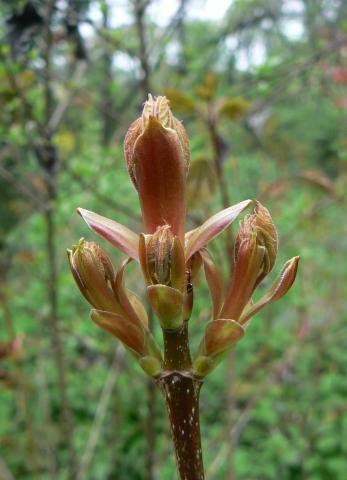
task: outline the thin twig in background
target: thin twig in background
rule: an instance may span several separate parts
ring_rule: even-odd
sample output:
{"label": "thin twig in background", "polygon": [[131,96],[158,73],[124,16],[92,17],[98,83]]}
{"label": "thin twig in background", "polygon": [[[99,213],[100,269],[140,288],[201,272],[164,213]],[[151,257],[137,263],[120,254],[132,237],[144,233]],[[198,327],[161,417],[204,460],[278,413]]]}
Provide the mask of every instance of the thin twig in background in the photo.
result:
{"label": "thin twig in background", "polygon": [[119,344],[115,350],[114,357],[102,390],[96,410],[92,426],[89,433],[88,438],[81,461],[78,473],[76,479],[79,480],[85,480],[88,469],[91,465],[99,437],[101,433],[103,424],[113,389],[117,381],[118,375],[124,354],[124,348]]}
{"label": "thin twig in background", "polygon": [[46,210],[47,206],[44,201],[39,198],[37,194],[32,191],[24,184],[18,180],[18,178],[1,165],[0,166],[0,176],[15,188],[18,192],[31,201],[38,211],[44,212]]}
{"label": "thin twig in background", "polygon": [[52,113],[49,119],[47,124],[47,128],[50,132],[54,132],[58,127],[63,119],[68,109],[72,103],[79,89],[81,88],[80,83],[83,77],[86,72],[88,65],[87,61],[81,61],[76,64],[75,70],[70,81],[73,86],[64,97],[64,99],[60,102]]}
{"label": "thin twig in background", "polygon": [[[58,160],[52,142],[52,134],[47,127],[42,138],[43,146],[40,160],[46,186],[48,207],[45,213],[46,225],[46,247],[49,275],[48,273],[47,290],[49,310],[48,324],[50,328],[53,354],[58,376],[58,386],[60,394],[63,436],[69,453],[68,460],[68,476],[69,480],[75,480],[77,471],[77,459],[74,445],[72,415],[68,399],[66,369],[63,346],[59,322],[58,301],[58,278],[57,263],[56,234],[54,212],[54,203],[56,195],[56,177]],[[45,125],[47,126],[52,116],[54,105],[52,86],[52,59],[53,35],[51,26],[55,5],[55,0],[49,0],[46,6],[45,27],[45,48],[43,52],[43,58],[45,63],[44,74],[44,113]]]}
{"label": "thin twig in background", "polygon": [[147,45],[146,38],[145,22],[145,18],[146,10],[150,4],[150,0],[134,0],[133,5],[134,11],[135,23],[137,31],[139,44],[139,58],[142,70],[141,87],[144,99],[151,92],[150,79],[150,68]]}

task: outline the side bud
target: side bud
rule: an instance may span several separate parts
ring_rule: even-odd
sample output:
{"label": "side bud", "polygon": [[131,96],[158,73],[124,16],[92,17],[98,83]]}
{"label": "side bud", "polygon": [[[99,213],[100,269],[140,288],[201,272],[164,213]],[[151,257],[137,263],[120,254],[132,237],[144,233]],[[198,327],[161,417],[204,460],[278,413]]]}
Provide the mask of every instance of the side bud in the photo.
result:
{"label": "side bud", "polygon": [[77,245],[67,252],[71,270],[75,280],[82,294],[94,308],[122,314],[122,310],[118,302],[113,289],[115,276],[112,264],[109,258],[99,245],[94,242],[90,242],[86,241],[82,238]]}
{"label": "side bud", "polygon": [[278,249],[278,241],[277,232],[270,215],[267,209],[257,201],[254,213],[247,215],[241,223],[237,238],[235,244],[235,269],[222,311],[221,315],[225,318],[239,319],[245,307],[250,300],[254,291],[257,286],[272,269],[275,263]]}
{"label": "side bud", "polygon": [[261,271],[257,279],[256,285],[258,285],[261,281],[272,269],[276,260],[278,249],[278,237],[276,228],[269,212],[259,201],[255,201],[254,213],[247,215],[241,223],[235,246],[235,259],[237,259],[239,248],[243,240],[249,238],[251,234],[256,236],[257,245],[264,247],[264,257]]}
{"label": "side bud", "polygon": [[168,100],[164,97],[154,97],[150,95],[144,106],[142,116],[131,125],[126,136],[124,146],[124,153],[129,174],[138,192],[145,226],[147,233],[154,233],[158,226],[169,224],[174,234],[179,236],[183,242],[185,215],[185,186],[190,154],[188,137],[182,124],[172,115]]}

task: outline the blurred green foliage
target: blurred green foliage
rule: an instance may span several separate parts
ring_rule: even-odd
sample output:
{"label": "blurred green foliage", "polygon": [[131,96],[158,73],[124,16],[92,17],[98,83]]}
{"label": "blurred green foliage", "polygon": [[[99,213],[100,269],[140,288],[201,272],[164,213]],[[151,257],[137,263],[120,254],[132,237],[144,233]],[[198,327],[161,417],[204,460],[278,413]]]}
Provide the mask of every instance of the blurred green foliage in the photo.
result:
{"label": "blurred green foliage", "polygon": [[[63,113],[50,138],[58,153],[55,175],[54,218],[58,276],[56,287],[69,402],[73,421],[73,437],[78,462],[85,458],[89,434],[96,431],[94,419],[110,370],[114,383],[104,409],[100,430],[83,479],[151,480],[175,478],[175,469],[164,404],[159,392],[150,400],[145,378],[130,356],[119,353],[114,363],[115,342],[88,319],[88,306],[78,293],[67,265],[65,250],[82,237],[95,239],[74,211],[80,205],[141,231],[139,204],[123,161],[122,142],[130,121],[136,118],[149,85],[153,94],[167,93],[177,117],[182,118],[191,138],[192,164],[190,178],[188,227],[192,228],[222,206],[213,160],[215,153],[210,133],[212,118],[221,144],[221,162],[230,202],[256,197],[270,209],[280,236],[280,251],[276,274],[285,260],[298,253],[302,258],[297,282],[287,296],[254,318],[242,342],[208,380],[202,391],[201,404],[204,455],[208,479],[267,480],[345,480],[347,469],[347,364],[345,358],[347,347],[346,187],[347,183],[347,9],[344,0],[232,1],[220,21],[189,17],[190,2],[177,2],[177,10],[164,26],[156,11],[165,12],[165,1],[149,2],[140,26],[135,21],[137,1],[126,3],[103,1],[56,2],[51,18],[50,75],[47,80],[47,32],[44,24],[50,1],[30,2],[36,14],[25,12],[26,1],[1,3],[0,18],[3,27],[0,48],[0,97],[2,108],[0,122],[0,341],[7,341],[15,333],[24,335],[21,355],[0,361],[0,478],[28,480],[69,479],[69,453],[62,434],[60,390],[52,348],[47,294],[48,274],[45,211],[47,204],[47,172],[38,161],[48,119]],[[197,346],[211,311],[206,284],[202,277],[196,290],[191,332],[193,345]],[[225,234],[212,247],[214,256],[227,276]],[[128,281],[132,288],[143,294],[136,267],[131,267]],[[123,256],[98,239],[118,266]],[[49,118],[46,109],[47,81],[53,97]],[[125,14],[125,20],[116,21],[119,9]],[[294,35],[293,20],[300,29],[300,35]]]}

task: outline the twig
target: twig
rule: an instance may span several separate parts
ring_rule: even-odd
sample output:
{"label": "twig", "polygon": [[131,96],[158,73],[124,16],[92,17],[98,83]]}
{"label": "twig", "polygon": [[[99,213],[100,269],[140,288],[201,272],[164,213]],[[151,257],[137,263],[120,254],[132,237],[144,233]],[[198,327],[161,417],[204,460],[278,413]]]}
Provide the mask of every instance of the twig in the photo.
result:
{"label": "twig", "polygon": [[36,194],[26,187],[26,185],[18,181],[18,179],[5,168],[0,164],[0,176],[14,187],[16,190],[27,198],[36,206],[39,211],[46,211],[47,205],[43,201],[38,198],[37,194]]}
{"label": "twig", "polygon": [[139,58],[141,66],[142,72],[141,84],[143,97],[146,98],[150,90],[150,68],[147,47],[146,41],[145,22],[145,14],[146,10],[149,5],[150,1],[146,0],[134,0],[134,9],[135,23],[138,35],[139,45]]}
{"label": "twig", "polygon": [[56,182],[57,160],[52,143],[52,133],[47,127],[52,115],[54,101],[51,82],[51,56],[53,44],[53,36],[51,28],[52,18],[55,6],[55,0],[49,0],[46,7],[45,30],[45,48],[43,52],[43,58],[45,63],[44,74],[44,119],[46,127],[41,141],[49,148],[44,148],[42,153],[41,166],[46,186],[48,207],[45,213],[46,225],[46,246],[48,266],[48,273],[47,292],[50,311],[48,322],[50,328],[53,353],[58,376],[58,385],[61,403],[62,425],[62,430],[69,455],[68,460],[69,465],[68,476],[69,480],[75,480],[77,471],[77,461],[73,438],[72,416],[68,398],[64,355],[59,322],[58,303],[58,286],[57,255],[55,241],[56,236],[54,214],[54,203],[56,192]]}
{"label": "twig", "polygon": [[64,117],[69,107],[72,103],[77,91],[79,90],[80,86],[78,85],[86,71],[88,63],[85,61],[81,61],[77,63],[77,64],[73,75],[71,81],[76,87],[69,90],[63,101],[59,104],[51,115],[47,124],[47,128],[50,132],[54,132],[57,128]]}

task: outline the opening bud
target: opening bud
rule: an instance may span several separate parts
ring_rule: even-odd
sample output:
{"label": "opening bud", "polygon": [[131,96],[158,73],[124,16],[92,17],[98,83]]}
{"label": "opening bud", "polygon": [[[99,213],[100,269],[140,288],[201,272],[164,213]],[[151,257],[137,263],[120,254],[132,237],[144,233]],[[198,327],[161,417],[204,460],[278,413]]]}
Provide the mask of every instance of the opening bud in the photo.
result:
{"label": "opening bud", "polygon": [[255,208],[253,213],[246,216],[240,224],[240,228],[235,243],[235,269],[222,311],[223,318],[231,318],[238,320],[257,286],[272,269],[275,263],[278,249],[278,236],[269,211],[257,201]]}
{"label": "opening bud", "polygon": [[159,225],[171,224],[173,233],[183,241],[185,217],[185,186],[190,154],[188,137],[182,124],[172,115],[168,100],[164,97],[153,97],[149,95],[147,102],[145,102],[142,115],[130,126],[125,139],[124,152],[128,170],[131,178],[139,194],[145,227],[147,233],[154,233]]}
{"label": "opening bud", "polygon": [[151,118],[155,119],[165,128],[173,130],[177,133],[183,152],[186,164],[186,169],[188,170],[190,159],[190,155],[189,140],[185,129],[182,124],[171,112],[169,100],[164,96],[153,97],[150,93],[144,105],[142,116],[142,132],[148,125]]}
{"label": "opening bud", "polygon": [[170,225],[165,225],[157,228],[156,232],[152,235],[140,235],[139,250],[140,261],[146,280],[149,285],[155,285],[159,284],[169,286],[179,290],[183,291],[185,280],[185,261],[183,248],[179,238],[173,235]]}
{"label": "opening bud", "polygon": [[77,245],[67,252],[72,273],[77,284],[81,292],[90,304],[97,309],[111,311],[117,313],[122,313],[113,290],[115,275],[111,261],[107,255],[97,243],[86,241],[82,238]]}
{"label": "opening bud", "polygon": [[261,270],[257,279],[255,286],[257,286],[272,269],[276,260],[278,248],[278,237],[276,228],[269,212],[259,201],[255,201],[254,213],[247,215],[241,223],[235,246],[235,257],[237,262],[237,258],[240,245],[244,239],[246,239],[253,235],[256,236],[257,245],[264,247],[264,256]]}

